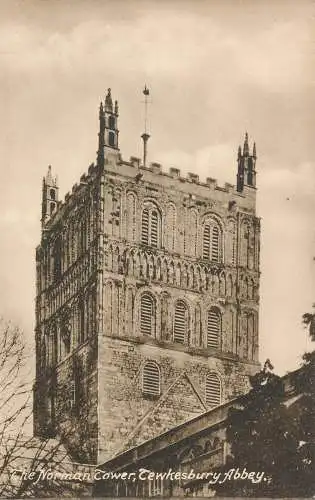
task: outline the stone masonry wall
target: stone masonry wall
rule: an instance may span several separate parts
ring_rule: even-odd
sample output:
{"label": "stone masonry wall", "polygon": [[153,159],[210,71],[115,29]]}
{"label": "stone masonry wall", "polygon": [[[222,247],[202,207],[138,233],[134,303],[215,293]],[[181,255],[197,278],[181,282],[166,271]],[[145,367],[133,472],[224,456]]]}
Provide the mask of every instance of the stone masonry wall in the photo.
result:
{"label": "stone masonry wall", "polygon": [[[122,451],[162,433],[190,419],[207,410],[205,399],[205,381],[207,374],[214,371],[219,374],[222,385],[222,400],[226,401],[245,391],[248,386],[248,375],[257,371],[257,366],[214,357],[208,358],[171,349],[167,349],[163,346],[140,343],[114,338],[103,337],[100,341],[99,384],[99,418],[100,428],[98,461],[101,462]],[[142,385],[141,376],[143,365],[146,360],[153,360],[159,365],[161,373],[161,395],[155,399],[149,399],[142,394]]]}
{"label": "stone masonry wall", "polygon": [[[102,275],[103,283],[99,321],[98,391],[99,411],[99,443],[98,460],[102,461],[128,448],[153,437],[207,410],[205,398],[206,376],[215,372],[220,379],[222,402],[245,392],[248,386],[248,376],[258,370],[259,239],[260,226],[255,214],[255,190],[250,188],[242,194],[235,192],[232,187],[218,188],[211,178],[204,185],[192,174],[184,181],[175,169],[168,175],[163,174],[157,164],[147,169],[141,168],[141,181],[135,181],[136,170],[133,163],[119,162],[116,157],[107,161],[104,179],[104,246]],[[147,360],[156,362],[160,369],[161,393],[159,397],[149,398],[142,393],[142,369]],[[218,225],[220,232],[220,254],[217,262],[204,260],[203,250],[204,228],[208,220]],[[173,338],[174,310],[177,299],[184,301],[188,310],[188,325],[183,344],[175,343]],[[140,329],[140,302],[143,293],[151,294],[154,304],[154,327],[151,335],[142,335]],[[221,336],[217,349],[209,348],[207,340],[207,313],[212,306],[221,312]],[[144,209],[158,213],[156,247],[142,243],[142,215]],[[249,336],[248,317],[253,321]]]}
{"label": "stone masonry wall", "polygon": [[[73,394],[68,390],[73,379],[73,365],[81,359],[82,387],[79,382],[78,405],[87,400],[91,407],[85,420],[77,416],[73,408],[65,411],[63,422],[71,427],[75,421],[78,430],[72,446],[87,457],[86,443],[90,443],[90,460],[99,462],[122,450],[148,439],[205,411],[205,378],[213,370],[221,378],[222,402],[245,391],[248,375],[258,370],[258,327],[260,223],[255,214],[256,189],[245,186],[241,194],[230,185],[219,187],[211,177],[204,184],[192,173],[185,180],[176,168],[165,174],[157,163],[143,169],[135,158],[125,163],[117,152],[105,155],[105,169],[99,165],[90,167],[88,172],[58,206],[47,222],[37,254],[36,345],[37,369],[35,391],[35,427],[39,434],[52,419],[57,419],[56,409],[64,401],[68,407]],[[142,394],[142,369],[146,360],[153,360],[160,366],[161,392],[159,397],[150,399]],[[139,311],[141,296],[146,291],[154,300],[154,333],[141,336]],[[173,343],[174,306],[178,299],[186,303],[188,312],[188,326],[183,344]],[[219,229],[219,255],[216,261],[204,258],[203,245],[205,225],[214,223]],[[207,340],[207,316],[210,306],[219,310],[222,321],[218,349],[209,348]],[[142,219],[144,209],[157,214],[157,245],[143,244]],[[53,392],[58,385],[68,389]]]}

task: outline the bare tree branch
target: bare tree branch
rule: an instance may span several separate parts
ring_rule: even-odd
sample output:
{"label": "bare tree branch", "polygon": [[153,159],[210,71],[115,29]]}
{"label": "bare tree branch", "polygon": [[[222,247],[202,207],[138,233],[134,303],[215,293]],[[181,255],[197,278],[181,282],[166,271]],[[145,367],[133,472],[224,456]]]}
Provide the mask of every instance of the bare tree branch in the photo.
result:
{"label": "bare tree branch", "polygon": [[[64,395],[63,402],[59,403],[57,410],[58,429],[56,429],[56,439],[28,436],[31,427],[33,415],[32,400],[32,391],[33,381],[30,375],[25,375],[29,359],[23,335],[20,329],[0,317],[0,463],[0,498],[23,498],[43,496],[78,496],[82,490],[82,485],[76,487],[73,481],[51,480],[44,479],[37,482],[21,475],[23,470],[35,473],[35,477],[39,477],[40,471],[44,468],[51,468],[66,472],[73,471],[73,463],[69,460],[68,450],[64,447],[64,443],[71,443],[78,432],[78,419],[82,422],[86,421],[89,408],[88,398],[81,400],[77,415],[69,419],[69,410],[67,406],[70,399],[69,388],[66,383],[63,387],[56,387],[56,391]],[[82,428],[81,444],[87,442],[83,424]],[[20,469],[20,475],[11,473]],[[77,364],[76,368],[80,373],[80,368]]]}

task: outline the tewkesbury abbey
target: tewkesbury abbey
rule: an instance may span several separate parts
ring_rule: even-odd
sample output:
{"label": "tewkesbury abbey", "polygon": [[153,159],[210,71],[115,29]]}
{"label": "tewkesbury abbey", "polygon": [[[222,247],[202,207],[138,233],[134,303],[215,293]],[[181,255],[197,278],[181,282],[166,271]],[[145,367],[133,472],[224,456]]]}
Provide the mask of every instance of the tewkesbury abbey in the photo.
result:
{"label": "tewkesbury abbey", "polygon": [[158,162],[147,164],[148,132],[143,133],[144,160],[133,157],[126,161],[119,150],[118,106],[109,89],[104,102],[100,103],[97,159],[61,202],[59,198],[59,186],[50,166],[42,186],[41,241],[36,250],[37,284],[36,309],[36,382],[34,388],[34,435],[51,437],[65,433],[70,452],[76,461],[99,464],[107,462],[131,449],[139,449],[147,442],[154,442],[169,433],[216,411],[249,388],[248,377],[259,371],[258,346],[260,220],[256,214],[256,148],[245,135],[244,145],[237,150],[235,165],[236,187],[226,183],[222,188],[211,175],[203,181],[193,172],[184,177],[178,169],[171,167],[167,173]]}

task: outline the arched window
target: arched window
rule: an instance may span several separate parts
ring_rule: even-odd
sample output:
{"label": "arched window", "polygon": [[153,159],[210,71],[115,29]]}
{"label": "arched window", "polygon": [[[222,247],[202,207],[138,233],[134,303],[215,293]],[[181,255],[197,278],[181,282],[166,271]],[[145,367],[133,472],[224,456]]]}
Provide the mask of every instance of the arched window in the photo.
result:
{"label": "arched window", "polygon": [[50,189],[50,199],[54,201],[55,201],[56,197],[55,189]]}
{"label": "arched window", "polygon": [[215,407],[221,404],[221,384],[220,379],[216,373],[211,373],[207,376],[206,381],[206,392],[205,394],[206,404],[211,408]]}
{"label": "arched window", "polygon": [[203,259],[212,261],[217,262],[222,262],[222,253],[223,255],[222,246],[222,232],[220,227],[217,222],[212,220],[207,222],[204,227],[203,238]]}
{"label": "arched window", "polygon": [[153,361],[149,361],[145,363],[143,368],[142,387],[142,391],[144,395],[159,396],[160,394],[160,370],[157,364]]}
{"label": "arched window", "polygon": [[252,158],[248,158],[247,176],[247,181],[248,185],[253,185],[253,162]]}
{"label": "arched window", "polygon": [[215,225],[212,230],[212,241],[211,256],[211,260],[218,262],[219,260],[219,229],[217,225]]}
{"label": "arched window", "polygon": [[115,133],[110,131],[109,132],[108,136],[109,140],[109,146],[114,147],[115,147]]}
{"label": "arched window", "polygon": [[247,299],[252,300],[253,300],[254,296],[254,281],[251,279],[249,279],[248,282],[248,292]]}
{"label": "arched window", "polygon": [[190,255],[195,256],[197,252],[197,245],[198,225],[198,214],[195,209],[191,209],[190,211],[189,224],[189,233],[188,237],[190,242]]}
{"label": "arched window", "polygon": [[87,229],[86,220],[83,218],[79,227],[80,227],[79,240],[79,250],[80,254],[82,254],[86,251],[87,245],[86,246],[87,234]]}
{"label": "arched window", "polygon": [[55,242],[53,250],[53,275],[54,281],[58,281],[61,277],[62,273],[62,241],[61,236],[58,236]]}
{"label": "arched window", "polygon": [[56,204],[53,202],[51,202],[50,205],[50,215],[54,212]]}
{"label": "arched window", "polygon": [[150,245],[157,248],[160,244],[160,217],[157,210],[154,206],[152,207],[145,207],[143,210],[141,223],[142,221],[141,236],[141,242],[147,245]]}
{"label": "arched window", "polygon": [[141,296],[140,305],[140,329],[141,335],[150,335],[155,336],[155,305],[153,297],[149,293],[145,293]]}
{"label": "arched window", "polygon": [[249,254],[250,236],[250,232],[249,225],[247,221],[242,222],[241,233],[241,251],[240,255],[241,265],[245,267],[248,267],[249,261]]}
{"label": "arched window", "polygon": [[72,264],[76,261],[77,257],[77,226],[73,224],[72,224],[70,228],[70,239],[71,259],[71,264]]}
{"label": "arched window", "polygon": [[158,215],[156,211],[154,209],[151,214],[151,245],[155,247],[159,246],[158,245]]}
{"label": "arched window", "polygon": [[208,311],[207,318],[207,347],[214,348],[219,348],[221,336],[221,315],[220,311],[216,308],[212,308]]}
{"label": "arched window", "polygon": [[115,118],[114,116],[110,116],[109,118],[108,125],[109,123],[109,128],[113,130],[115,129]]}
{"label": "arched window", "polygon": [[49,354],[48,352],[49,360],[49,366],[53,366],[57,363],[58,355],[58,348],[57,341],[58,343],[57,334],[57,329],[55,324],[53,324],[50,332],[48,342],[49,340]]}
{"label": "arched window", "polygon": [[142,213],[142,228],[141,237],[142,243],[147,244],[149,244],[149,209],[147,208],[145,208]]}
{"label": "arched window", "polygon": [[254,331],[255,326],[254,315],[253,313],[249,313],[247,316],[246,335],[246,343],[244,347],[244,357],[249,359],[253,359],[254,357]]}
{"label": "arched window", "polygon": [[127,195],[127,237],[129,241],[135,241],[136,239],[136,222],[137,202],[135,194],[131,192],[130,191]]}
{"label": "arched window", "polygon": [[210,260],[210,225],[207,224],[204,229],[203,242],[203,258],[206,260]]}
{"label": "arched window", "polygon": [[174,323],[174,342],[185,343],[187,338],[188,322],[188,310],[186,304],[182,301],[178,301],[175,306]]}
{"label": "arched window", "polygon": [[230,263],[234,266],[236,265],[237,256],[236,237],[236,224],[234,220],[229,220],[228,230],[229,246],[229,259]]}
{"label": "arched window", "polygon": [[230,274],[227,278],[227,295],[228,297],[232,297],[233,295],[233,280],[231,275]]}
{"label": "arched window", "polygon": [[61,359],[66,355],[70,354],[71,344],[71,311],[67,308],[65,308],[60,319],[60,336],[59,355],[59,359]]}
{"label": "arched window", "polygon": [[249,284],[247,276],[246,276],[243,283],[243,296],[246,300],[248,297],[248,292],[249,292],[248,288]]}
{"label": "arched window", "polygon": [[176,243],[176,209],[174,205],[173,204],[169,204],[167,208],[167,218],[166,223],[167,227],[166,242],[167,248],[172,251],[176,250],[175,249]]}

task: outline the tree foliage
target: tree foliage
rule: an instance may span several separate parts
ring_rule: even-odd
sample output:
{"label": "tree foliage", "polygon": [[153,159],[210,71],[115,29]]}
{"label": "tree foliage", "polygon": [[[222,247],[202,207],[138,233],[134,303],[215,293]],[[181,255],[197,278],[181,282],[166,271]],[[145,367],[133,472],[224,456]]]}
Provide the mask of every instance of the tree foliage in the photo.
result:
{"label": "tree foliage", "polygon": [[309,335],[312,341],[315,341],[315,314],[314,310],[315,308],[315,304],[313,304],[313,312],[304,313],[302,317],[302,321],[304,325],[308,328],[309,332]]}
{"label": "tree foliage", "polygon": [[243,496],[274,497],[311,496],[315,493],[314,480],[314,393],[310,383],[310,372],[315,370],[313,361],[304,362],[303,367],[290,375],[290,388],[285,390],[286,381],[273,373],[271,363],[267,360],[262,370],[250,379],[252,389],[241,400],[241,409],[232,408],[228,419],[227,430],[227,440],[230,445],[231,454],[228,458],[225,471],[233,467],[249,471],[264,472],[263,480],[256,484],[244,480],[232,481],[226,481],[222,485],[218,485],[217,494],[225,496]]}

